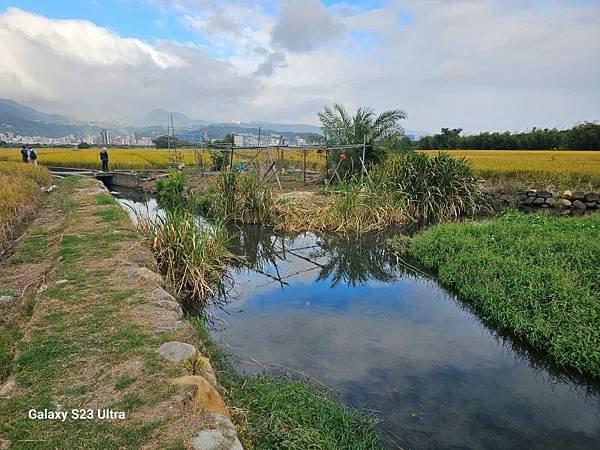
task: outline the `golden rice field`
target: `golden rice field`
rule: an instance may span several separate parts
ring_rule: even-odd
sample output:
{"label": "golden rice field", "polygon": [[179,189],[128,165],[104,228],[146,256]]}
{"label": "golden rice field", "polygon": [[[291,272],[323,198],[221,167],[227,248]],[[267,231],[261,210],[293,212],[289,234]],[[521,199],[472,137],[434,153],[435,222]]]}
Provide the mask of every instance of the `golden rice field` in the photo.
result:
{"label": "golden rice field", "polygon": [[19,225],[26,219],[31,216],[37,207],[38,201],[43,194],[42,186],[47,187],[50,183],[50,173],[46,168],[28,164],[8,162],[0,162],[0,254],[4,251],[11,239],[18,231]]}
{"label": "golden rice field", "polygon": [[[595,188],[600,187],[600,151],[505,151],[483,150],[452,150],[450,154],[465,157],[470,160],[481,177],[495,179],[510,179],[537,186],[552,184],[571,188],[586,187]],[[109,149],[110,169],[166,169],[173,161],[172,153],[165,149],[143,148],[130,148],[116,149]],[[40,148],[38,152],[40,165],[59,166],[99,169],[101,165],[99,158],[98,149],[76,150],[69,148]],[[213,166],[211,154],[218,154],[217,150],[207,150],[177,149],[180,160],[188,166],[197,164],[206,168]],[[257,156],[257,150],[236,150],[234,154],[234,163],[253,161],[262,165],[269,164],[278,155],[274,149],[270,154],[264,151]],[[280,153],[283,157],[283,167],[301,169],[303,165],[303,150],[285,150]],[[325,165],[325,155],[314,150],[307,150],[307,169],[321,171]],[[20,161],[21,157],[19,149],[0,149],[0,160]],[[424,151],[428,154],[436,154],[438,151]]]}
{"label": "golden rice field", "polygon": [[[109,150],[109,161],[111,169],[131,169],[135,170],[148,169],[160,169],[169,167],[174,161],[173,152],[166,149],[142,148],[114,148]],[[38,148],[38,162],[43,165],[97,169],[101,167],[98,149],[75,150],[71,148]],[[212,166],[211,154],[222,153],[217,150],[207,150],[177,149],[178,160],[187,165],[198,165],[208,167]],[[286,150],[281,152],[283,155],[284,167],[294,167],[301,168],[303,164],[303,152],[299,150]],[[325,164],[325,155],[314,150],[307,150],[307,168],[311,170],[317,170]],[[20,149],[0,149],[0,161],[21,161]],[[234,154],[234,163],[243,162],[249,162],[258,152],[254,150],[236,150]],[[255,160],[263,164],[268,163],[277,156],[276,150],[271,150],[270,159],[267,151],[261,152]]]}
{"label": "golden rice field", "polygon": [[[600,187],[600,151],[530,151],[460,150],[453,150],[448,153],[454,156],[462,156],[468,159],[481,177],[486,178],[516,180],[539,187],[549,184],[553,184],[567,188],[595,188]],[[437,151],[424,151],[424,153],[431,155],[439,153]]]}

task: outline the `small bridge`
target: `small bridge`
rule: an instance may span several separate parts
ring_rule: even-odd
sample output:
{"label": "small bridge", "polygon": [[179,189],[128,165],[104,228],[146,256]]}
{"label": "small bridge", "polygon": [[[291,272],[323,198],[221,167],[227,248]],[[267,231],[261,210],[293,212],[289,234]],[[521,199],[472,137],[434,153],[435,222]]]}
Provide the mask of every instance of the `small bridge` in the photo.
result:
{"label": "small bridge", "polygon": [[104,172],[79,168],[61,167],[55,167],[51,166],[47,168],[51,171],[53,176],[59,177],[72,176],[78,176],[90,178],[95,178],[101,180],[104,184],[109,185],[137,189],[139,186],[139,180],[136,174],[123,172]]}

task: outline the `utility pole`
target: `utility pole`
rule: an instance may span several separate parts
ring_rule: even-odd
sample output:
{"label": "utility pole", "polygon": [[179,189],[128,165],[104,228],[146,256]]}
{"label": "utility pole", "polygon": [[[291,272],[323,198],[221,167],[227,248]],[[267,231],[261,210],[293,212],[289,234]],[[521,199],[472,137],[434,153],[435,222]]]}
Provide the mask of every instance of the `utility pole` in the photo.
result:
{"label": "utility pole", "polygon": [[173,116],[171,113],[170,117],[171,121],[171,131],[173,142],[174,155],[174,159],[177,165],[179,163],[178,158],[177,150],[176,141],[174,130],[174,125]]}

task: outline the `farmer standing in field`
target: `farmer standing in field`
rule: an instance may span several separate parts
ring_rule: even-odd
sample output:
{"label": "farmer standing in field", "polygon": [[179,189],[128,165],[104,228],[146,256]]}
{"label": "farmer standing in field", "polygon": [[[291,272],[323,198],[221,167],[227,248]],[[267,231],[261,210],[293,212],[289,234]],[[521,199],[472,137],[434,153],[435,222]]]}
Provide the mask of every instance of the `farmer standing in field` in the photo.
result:
{"label": "farmer standing in field", "polygon": [[100,152],[100,157],[102,164],[102,171],[107,172],[108,170],[108,165],[109,159],[107,149],[106,147],[103,147]]}

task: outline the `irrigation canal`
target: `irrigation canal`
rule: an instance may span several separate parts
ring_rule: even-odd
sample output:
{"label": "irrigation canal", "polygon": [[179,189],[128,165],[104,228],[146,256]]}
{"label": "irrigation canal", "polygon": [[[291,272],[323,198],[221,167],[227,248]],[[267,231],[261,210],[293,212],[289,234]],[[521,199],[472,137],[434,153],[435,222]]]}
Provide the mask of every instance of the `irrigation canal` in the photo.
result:
{"label": "irrigation canal", "polygon": [[[310,235],[282,236],[254,226],[240,229],[232,243],[234,250],[247,256],[245,265],[230,268],[234,286],[223,309],[214,309],[215,325],[214,338],[229,350],[238,369],[256,373],[264,372],[285,373],[325,385],[350,405],[376,414],[388,448],[425,449],[600,449],[600,385],[557,371],[543,356],[487,327],[465,304],[440,287],[411,262],[398,263],[379,239],[345,239]],[[122,192],[120,202],[145,211],[141,197]],[[149,214],[156,214],[156,202],[150,200]]]}

